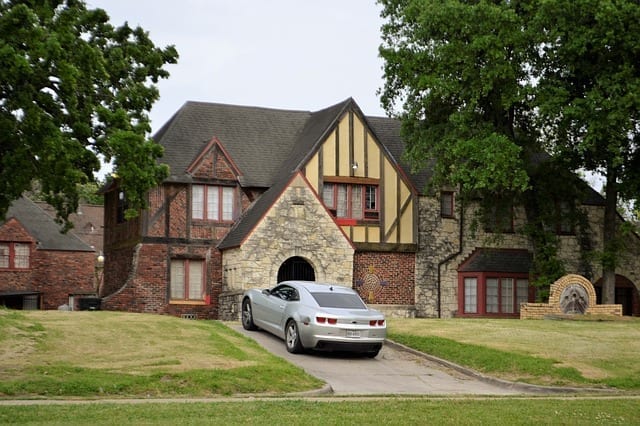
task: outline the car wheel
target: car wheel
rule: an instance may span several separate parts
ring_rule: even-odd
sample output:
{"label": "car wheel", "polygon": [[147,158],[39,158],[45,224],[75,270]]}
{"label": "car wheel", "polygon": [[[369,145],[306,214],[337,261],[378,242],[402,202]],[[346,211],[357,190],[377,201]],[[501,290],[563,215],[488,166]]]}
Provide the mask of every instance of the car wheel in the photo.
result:
{"label": "car wheel", "polygon": [[294,320],[290,320],[286,325],[285,332],[285,342],[287,351],[291,353],[300,353],[304,351],[303,345],[301,343],[297,324]]}
{"label": "car wheel", "polygon": [[242,324],[244,329],[249,330],[258,330],[253,320],[252,309],[251,303],[249,299],[244,299],[242,305]]}

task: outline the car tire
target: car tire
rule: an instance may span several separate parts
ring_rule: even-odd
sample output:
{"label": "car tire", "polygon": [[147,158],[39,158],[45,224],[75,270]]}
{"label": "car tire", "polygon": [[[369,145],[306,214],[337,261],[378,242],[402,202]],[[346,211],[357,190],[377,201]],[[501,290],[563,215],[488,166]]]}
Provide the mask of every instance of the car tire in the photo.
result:
{"label": "car tire", "polygon": [[294,320],[289,320],[286,325],[285,330],[285,342],[286,348],[288,352],[296,354],[301,353],[305,350],[300,340],[299,332],[297,324]]}
{"label": "car tire", "polygon": [[241,317],[243,328],[246,330],[252,331],[257,330],[257,326],[255,324],[253,320],[252,307],[250,299],[245,299],[242,303]]}

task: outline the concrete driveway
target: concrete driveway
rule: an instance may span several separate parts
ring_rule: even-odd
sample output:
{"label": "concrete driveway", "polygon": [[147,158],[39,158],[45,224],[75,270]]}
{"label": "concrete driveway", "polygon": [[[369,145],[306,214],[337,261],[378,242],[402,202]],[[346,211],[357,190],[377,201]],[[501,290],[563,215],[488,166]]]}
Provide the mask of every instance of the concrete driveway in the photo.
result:
{"label": "concrete driveway", "polygon": [[263,331],[245,331],[240,324],[228,324],[235,330],[253,339],[270,352],[304,369],[307,373],[325,381],[336,395],[372,395],[376,394],[433,395],[513,395],[527,393],[510,387],[487,382],[447,367],[393,345],[385,345],[379,355],[374,359],[348,354],[315,353],[298,355],[290,354],[286,349],[283,341]]}

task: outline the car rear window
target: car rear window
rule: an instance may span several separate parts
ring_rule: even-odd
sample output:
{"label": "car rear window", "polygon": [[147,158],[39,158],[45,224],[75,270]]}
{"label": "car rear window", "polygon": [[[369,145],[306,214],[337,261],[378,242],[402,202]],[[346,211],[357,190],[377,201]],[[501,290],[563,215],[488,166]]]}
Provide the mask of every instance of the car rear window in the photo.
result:
{"label": "car rear window", "polygon": [[320,307],[331,308],[356,309],[366,309],[366,307],[360,298],[356,294],[336,293],[322,293],[314,292],[316,293],[311,293],[314,298]]}

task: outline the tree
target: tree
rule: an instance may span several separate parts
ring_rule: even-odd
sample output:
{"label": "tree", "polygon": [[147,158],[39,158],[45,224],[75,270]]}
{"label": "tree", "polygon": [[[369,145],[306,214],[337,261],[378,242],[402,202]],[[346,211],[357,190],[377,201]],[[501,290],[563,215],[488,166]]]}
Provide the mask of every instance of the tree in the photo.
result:
{"label": "tree", "polygon": [[151,131],[148,113],[159,95],[156,85],[160,78],[167,78],[169,74],[163,67],[177,61],[177,53],[173,46],[162,49],[155,46],[142,28],[132,28],[125,24],[116,28],[110,24],[108,15],[102,9],[88,10],[82,0],[0,0],[0,218],[4,218],[10,203],[31,187],[32,181],[37,180],[47,202],[56,208],[58,217],[69,227],[68,215],[76,210],[82,185],[94,181],[94,172],[100,169],[100,159],[112,163],[132,209],[145,206],[145,192],[168,176],[168,169],[156,161],[162,156],[162,148],[146,136]]}
{"label": "tree", "polygon": [[602,255],[603,277],[603,303],[615,303],[615,269],[623,245],[618,226],[619,220],[617,210],[619,197],[636,203],[640,195],[640,69],[640,4],[633,0],[541,0],[533,24],[540,39],[539,56],[535,65],[535,75],[539,80],[537,103],[540,109],[540,125],[544,127],[549,150],[573,169],[580,168],[605,177],[605,213],[603,230],[604,250]]}
{"label": "tree", "polygon": [[[538,220],[538,229],[530,234],[541,236],[539,253],[553,253],[548,248],[554,241],[540,231],[550,213],[541,211],[550,204],[528,189],[533,176],[543,185],[548,175],[543,172],[545,167],[561,165],[568,170],[582,169],[602,173],[607,177],[603,267],[605,272],[605,303],[612,303],[614,271],[619,245],[616,237],[616,193],[637,198],[640,179],[640,157],[637,150],[639,88],[638,75],[640,44],[637,39],[640,22],[637,1],[563,0],[381,0],[383,18],[381,54],[384,60],[385,85],[381,92],[383,105],[388,112],[400,118],[409,161],[418,169],[435,158],[434,184],[459,184],[462,193],[476,193],[488,200],[497,195],[507,195],[525,202],[528,218]],[[544,150],[552,156],[542,162],[535,159]],[[551,262],[545,270],[561,270]]]}
{"label": "tree", "polygon": [[487,2],[465,2],[446,0],[383,0],[382,16],[388,20],[382,27],[383,44],[379,51],[385,62],[384,68],[386,81],[382,96],[382,104],[388,112],[401,118],[403,135],[407,144],[407,156],[416,169],[422,167],[431,159],[436,159],[433,182],[460,185],[464,192],[481,191],[500,193],[515,191],[520,192],[528,187],[528,179],[523,165],[524,149],[531,139],[530,116],[526,103],[529,86],[527,72],[522,66],[529,53],[528,41],[522,32],[523,21],[512,6]]}

